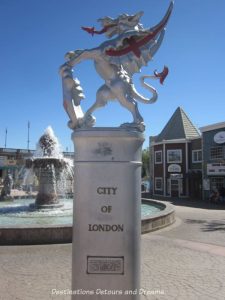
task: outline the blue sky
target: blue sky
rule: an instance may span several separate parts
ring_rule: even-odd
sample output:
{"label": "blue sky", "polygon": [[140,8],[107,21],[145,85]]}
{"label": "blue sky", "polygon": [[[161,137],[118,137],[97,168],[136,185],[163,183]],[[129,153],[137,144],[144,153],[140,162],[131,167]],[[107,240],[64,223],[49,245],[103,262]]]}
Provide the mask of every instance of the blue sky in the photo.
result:
{"label": "blue sky", "polygon": [[[59,66],[64,63],[64,54],[70,50],[95,47],[105,40],[104,35],[92,37],[80,29],[81,26],[95,26],[99,30],[98,18],[106,16],[116,17],[122,13],[134,14],[139,11],[145,11],[141,21],[144,27],[151,27],[161,20],[168,6],[170,0],[116,0],[112,1],[102,0],[0,0],[0,64],[1,68],[0,79],[1,102],[0,133],[0,147],[4,147],[5,139],[5,127],[8,131],[7,140],[7,147],[16,148],[27,148],[27,122],[30,121],[30,148],[34,149],[38,139],[47,126],[52,126],[64,149],[73,150],[73,145],[71,139],[71,131],[67,126],[68,118],[62,106],[61,80],[58,71]],[[170,72],[163,86],[154,81],[152,83],[158,91],[159,95],[158,101],[154,104],[150,105],[139,104],[139,109],[145,120],[146,126],[146,141],[144,146],[147,147],[148,135],[155,135],[159,133],[178,106],[182,107],[196,126],[200,127],[225,120],[225,81],[224,77],[225,63],[224,55],[225,51],[225,0],[176,0],[173,13],[169,21],[163,43],[148,67],[142,68],[142,74],[152,74],[155,69],[161,71],[166,64],[169,68]],[[96,90],[101,86],[102,80],[97,76],[92,61],[86,61],[76,67],[74,74],[80,79],[86,98],[82,103],[85,111],[95,100]],[[110,103],[104,108],[96,111],[97,126],[117,126],[124,122],[132,121],[130,114],[117,103]],[[137,90],[146,96],[149,95],[140,87],[137,73],[134,79]]]}

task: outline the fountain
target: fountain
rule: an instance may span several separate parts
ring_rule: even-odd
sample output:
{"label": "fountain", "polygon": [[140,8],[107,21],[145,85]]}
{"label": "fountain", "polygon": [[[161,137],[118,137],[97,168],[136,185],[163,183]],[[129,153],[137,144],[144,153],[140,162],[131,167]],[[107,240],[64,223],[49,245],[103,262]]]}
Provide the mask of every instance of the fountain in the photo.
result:
{"label": "fountain", "polygon": [[[73,167],[70,160],[63,157],[62,151],[60,149],[60,145],[51,127],[48,127],[40,138],[35,152],[32,158],[26,160],[26,171],[24,175],[24,184],[29,186],[33,181],[32,177],[36,176],[39,182],[37,195],[35,201],[31,196],[18,199],[14,199],[14,201],[0,201],[0,245],[36,244],[59,243],[67,243],[72,241],[72,231],[73,199],[63,196],[63,190],[65,190],[67,178],[73,180]],[[142,206],[142,232],[148,232],[151,228],[151,218],[156,218],[158,223],[159,214],[167,215],[165,209],[162,204],[155,203],[148,200],[144,200]],[[171,216],[171,223],[173,220],[173,216]],[[154,230],[158,227],[155,225]]]}
{"label": "fountain", "polygon": [[34,173],[38,179],[39,183],[39,187],[37,197],[34,205],[38,209],[51,208],[60,207],[63,205],[60,201],[57,195],[57,182],[61,182],[63,178],[64,172],[70,170],[68,162],[69,161],[64,158],[59,150],[59,144],[57,139],[55,136],[51,127],[48,127],[45,132],[40,138],[38,144],[37,150],[33,158],[26,160],[26,167],[28,170],[32,168]]}

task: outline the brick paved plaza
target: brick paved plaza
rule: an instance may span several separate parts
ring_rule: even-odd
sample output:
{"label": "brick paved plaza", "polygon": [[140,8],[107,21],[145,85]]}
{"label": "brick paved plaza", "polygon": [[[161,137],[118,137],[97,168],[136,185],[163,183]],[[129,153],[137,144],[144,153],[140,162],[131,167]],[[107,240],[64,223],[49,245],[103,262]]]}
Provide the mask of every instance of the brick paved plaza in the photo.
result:
{"label": "brick paved plaza", "polygon": [[[168,228],[148,234],[142,235],[142,278],[141,283],[143,294],[142,299],[193,300],[225,299],[225,210],[216,207],[210,208],[189,207],[183,202],[182,205],[176,205],[177,219],[176,223]],[[62,245],[20,246],[0,246],[0,255],[1,270],[0,275],[0,300],[9,300],[70,299],[70,295],[58,295],[51,293],[63,290],[70,291],[71,273],[71,243]]]}

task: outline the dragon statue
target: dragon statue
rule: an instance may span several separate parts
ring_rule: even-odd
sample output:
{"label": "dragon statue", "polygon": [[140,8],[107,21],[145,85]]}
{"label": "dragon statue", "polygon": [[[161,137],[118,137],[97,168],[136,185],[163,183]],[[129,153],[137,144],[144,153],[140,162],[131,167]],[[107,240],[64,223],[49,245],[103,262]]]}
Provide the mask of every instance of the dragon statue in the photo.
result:
{"label": "dragon statue", "polygon": [[[145,130],[144,121],[138,109],[137,100],[143,103],[149,104],[154,103],[157,99],[157,90],[145,82],[145,78],[159,79],[162,84],[168,73],[168,69],[166,65],[161,73],[154,71],[154,75],[145,75],[140,77],[141,84],[151,92],[152,96],[148,99],[138,93],[132,81],[133,74],[140,72],[142,67],[147,65],[159,48],[163,40],[165,32],[165,27],[171,14],[173,7],[173,2],[171,2],[165,15],[161,21],[155,26],[149,29],[145,29],[139,22],[143,12],[132,15],[123,14],[115,19],[109,17],[105,17],[99,20],[102,26],[102,30],[97,30],[93,27],[82,27],[82,29],[92,35],[97,34],[105,34],[109,40],[105,41],[98,47],[91,49],[77,50],[68,52],[65,56],[67,61],[60,68],[60,73],[62,77],[63,95],[63,105],[70,119],[68,125],[71,129],[92,127],[95,123],[95,117],[92,116],[93,111],[106,105],[108,101],[117,99],[121,105],[130,111],[133,117],[133,122],[122,124],[121,127],[132,128],[142,132]],[[82,61],[88,59],[93,60],[97,72],[105,82],[97,91],[95,102],[84,114],[80,105],[81,100],[85,98],[79,80],[73,77],[73,67]]]}

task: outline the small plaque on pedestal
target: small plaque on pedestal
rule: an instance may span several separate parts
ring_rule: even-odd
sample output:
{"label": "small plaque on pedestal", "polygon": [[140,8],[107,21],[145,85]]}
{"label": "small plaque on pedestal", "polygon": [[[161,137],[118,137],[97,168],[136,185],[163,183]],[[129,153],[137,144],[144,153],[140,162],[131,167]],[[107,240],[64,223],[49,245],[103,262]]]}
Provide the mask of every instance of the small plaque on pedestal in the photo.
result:
{"label": "small plaque on pedestal", "polygon": [[90,274],[124,274],[124,257],[117,257],[97,256],[88,256],[87,259],[87,273]]}

